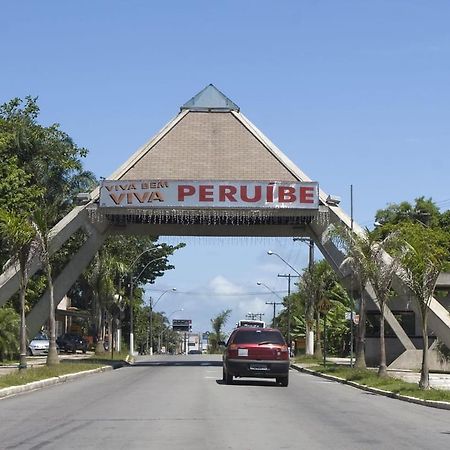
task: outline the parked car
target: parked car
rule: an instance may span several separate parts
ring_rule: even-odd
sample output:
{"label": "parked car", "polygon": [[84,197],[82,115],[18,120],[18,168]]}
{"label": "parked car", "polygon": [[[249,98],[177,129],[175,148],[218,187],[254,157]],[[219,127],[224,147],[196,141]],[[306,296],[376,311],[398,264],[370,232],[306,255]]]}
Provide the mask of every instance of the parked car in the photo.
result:
{"label": "parked car", "polygon": [[44,355],[48,354],[49,348],[49,339],[46,334],[41,332],[32,339],[29,344],[27,350],[29,356],[33,356]]}
{"label": "parked car", "polygon": [[226,347],[223,356],[223,379],[226,384],[232,384],[234,377],[275,378],[277,383],[283,386],[288,386],[289,376],[289,357],[287,345],[281,333],[278,329],[271,328],[249,327],[239,327],[232,332],[226,344],[221,342]]}
{"label": "parked car", "polygon": [[73,333],[66,333],[58,337],[56,341],[59,349],[63,351],[68,352],[76,353],[77,350],[81,350],[85,354],[87,350],[87,342],[81,335]]}
{"label": "parked car", "polygon": [[188,354],[202,354],[202,351],[201,350],[193,349],[191,350],[190,351],[189,349]]}

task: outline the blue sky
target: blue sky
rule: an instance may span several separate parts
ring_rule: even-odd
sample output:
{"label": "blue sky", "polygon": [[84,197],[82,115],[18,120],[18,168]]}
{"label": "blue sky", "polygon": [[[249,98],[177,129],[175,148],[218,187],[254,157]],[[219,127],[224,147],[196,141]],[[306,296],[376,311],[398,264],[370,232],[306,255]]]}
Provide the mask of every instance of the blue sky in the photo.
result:
{"label": "blue sky", "polygon": [[[444,210],[450,207],[449,173],[450,121],[450,2],[443,0],[286,0],[277,2],[260,0],[198,1],[81,1],[73,2],[45,1],[2,2],[2,38],[0,42],[0,102],[28,95],[39,96],[42,124],[57,122],[78,144],[90,149],[84,165],[98,176],[106,177],[178,113],[180,106],[211,82],[242,108],[244,114],[325,191],[342,197],[341,206],[349,213],[351,183],[354,189],[354,218],[359,224],[371,227],[376,211],[390,202],[411,201],[420,196],[430,197]],[[279,299],[255,282],[260,281],[282,295],[288,283],[276,275],[290,270],[278,259],[265,253],[272,249],[300,271],[307,263],[307,246],[284,239],[171,239],[167,242],[186,241],[189,245],[170,260],[177,267],[148,289],[146,295],[156,298],[167,288],[176,287],[177,293],[167,293],[155,307],[168,313],[184,307],[174,318],[191,318],[196,331],[210,330],[210,319],[227,307],[233,310],[227,329],[247,312],[263,312],[269,322],[273,311],[265,302]]]}

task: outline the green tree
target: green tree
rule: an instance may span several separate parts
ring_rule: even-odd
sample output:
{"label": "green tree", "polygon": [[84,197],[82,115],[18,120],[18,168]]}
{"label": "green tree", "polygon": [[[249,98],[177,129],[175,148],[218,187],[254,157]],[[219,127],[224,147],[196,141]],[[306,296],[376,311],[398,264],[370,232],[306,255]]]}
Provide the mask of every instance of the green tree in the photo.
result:
{"label": "green tree", "polygon": [[19,340],[18,340],[20,324],[20,318],[13,308],[3,307],[5,308],[0,308],[0,361],[4,361],[6,359],[11,359],[18,354],[19,348]]}
{"label": "green tree", "polygon": [[305,309],[306,334],[309,328],[310,330],[315,320],[315,331],[314,356],[318,358],[322,358],[321,329],[320,310],[325,298],[329,298],[329,293],[336,283],[336,276],[331,267],[324,259],[314,263],[304,271],[299,281],[299,286],[300,296],[304,299]]}
{"label": "green tree", "polygon": [[370,248],[372,244],[370,235],[367,231],[359,234],[348,228],[343,226],[334,228],[330,235],[338,241],[338,245],[342,247],[346,255],[341,264],[341,268],[350,267],[352,271],[352,280],[355,273],[359,286],[360,297],[359,302],[359,321],[357,335],[355,368],[366,368],[365,355],[366,302],[365,295],[365,289],[370,277],[371,266],[367,264],[368,258],[370,254]]}
{"label": "green tree", "polygon": [[[36,98],[28,97],[24,100],[16,98],[0,106],[0,208],[21,214],[25,211],[32,212],[43,197],[45,205],[57,205],[58,220],[64,216],[72,206],[75,194],[88,190],[97,183],[93,174],[84,170],[80,159],[87,155],[87,149],[77,147],[68,135],[60,129],[58,124],[53,124],[47,127],[38,124],[39,109]],[[0,263],[4,263],[9,257],[2,245],[0,252]]]}
{"label": "green tree", "polygon": [[[397,225],[404,222],[420,222],[427,226],[431,227],[438,226],[440,217],[439,209],[431,198],[426,200],[423,196],[415,199],[415,204],[412,204],[406,201],[399,203],[390,203],[385,209],[381,209],[376,212],[375,218],[376,224],[387,225]],[[384,232],[389,231],[389,229],[383,228]]]}
{"label": "green tree", "polygon": [[231,308],[223,311],[219,314],[211,319],[212,332],[209,336],[209,353],[217,353],[219,346],[219,341],[223,341],[224,337],[222,330],[224,326],[227,322],[232,311]]}
{"label": "green tree", "polygon": [[56,216],[56,210],[53,206],[47,205],[43,205],[34,211],[32,218],[32,224],[35,230],[37,242],[39,243],[39,252],[44,268],[49,294],[49,326],[50,332],[49,349],[47,357],[47,366],[53,366],[59,364],[59,360],[57,350],[56,338],[55,305],[52,272],[52,265],[50,259],[49,247],[50,233],[50,225]]}
{"label": "green tree", "polygon": [[417,223],[403,223],[400,232],[406,243],[406,252],[401,256],[402,269],[399,273],[401,278],[413,294],[417,302],[421,315],[423,346],[421,374],[419,385],[422,389],[429,389],[428,332],[428,315],[429,307],[435,289],[438,276],[448,262],[450,243],[449,234],[442,230],[430,228]]}
{"label": "green tree", "polygon": [[336,277],[330,265],[324,260],[312,264],[309,268],[305,270],[299,282],[299,287],[305,302],[305,321],[307,325],[309,321],[311,327],[314,317],[315,323],[315,333],[314,356],[318,358],[322,358],[320,315],[320,305],[327,296],[327,292],[333,287],[336,282]]}
{"label": "green tree", "polygon": [[[340,230],[342,240],[345,244],[349,255],[344,262],[352,265],[363,274],[363,279],[369,282],[373,289],[380,311],[380,353],[379,376],[387,376],[386,354],[385,341],[385,308],[387,303],[393,294],[392,287],[393,280],[399,268],[400,260],[396,254],[400,247],[400,243],[398,233],[391,232],[381,238],[379,233],[371,233],[367,228],[360,234],[352,233],[352,231],[347,229]],[[392,255],[387,254],[390,250]],[[363,319],[360,316],[360,323]],[[365,319],[363,325],[365,329]]]}
{"label": "green tree", "polygon": [[44,194],[46,204],[54,204],[70,206],[74,189],[90,176],[83,169],[80,159],[87,155],[87,149],[77,147],[68,134],[61,130],[59,124],[53,124],[46,127],[39,124],[38,119],[40,111],[36,98],[26,97],[25,100],[16,98],[0,106],[0,146],[3,156],[7,159],[15,158],[18,167],[26,173],[32,186]]}
{"label": "green tree", "polygon": [[26,358],[27,350],[26,319],[25,320],[26,306],[26,293],[29,277],[28,271],[30,258],[32,257],[34,251],[35,235],[35,230],[32,225],[29,217],[27,213],[18,214],[4,210],[0,210],[0,232],[11,258],[8,264],[15,264],[19,263],[19,289],[20,311],[20,356],[19,369],[27,369],[27,362]]}

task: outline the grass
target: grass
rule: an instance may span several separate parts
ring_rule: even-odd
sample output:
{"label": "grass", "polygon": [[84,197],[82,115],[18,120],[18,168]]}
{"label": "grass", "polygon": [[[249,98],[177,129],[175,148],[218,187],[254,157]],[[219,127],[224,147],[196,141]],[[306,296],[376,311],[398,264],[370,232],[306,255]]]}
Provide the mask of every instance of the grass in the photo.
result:
{"label": "grass", "polygon": [[331,375],[366,386],[392,392],[396,394],[427,400],[441,401],[450,402],[450,391],[437,389],[421,390],[417,383],[411,383],[392,377],[378,377],[377,372],[369,369],[359,369],[328,363],[325,368],[318,359],[311,357],[298,357],[295,362],[303,364],[309,369],[318,372]]}
{"label": "grass", "polygon": [[128,352],[124,351],[125,352],[118,352],[114,351],[113,356],[114,357],[111,357],[111,353],[112,352],[108,351],[100,354],[95,354],[92,356],[90,360],[93,361],[105,362],[110,361],[125,361],[128,355]]}
{"label": "grass", "polygon": [[25,370],[18,371],[6,375],[0,376],[0,388],[22,385],[32,382],[55,377],[63,375],[95,369],[103,366],[105,364],[99,364],[94,361],[92,362],[85,362],[81,363],[77,362],[62,362],[58,365],[53,367],[41,366],[35,367],[31,367]]}

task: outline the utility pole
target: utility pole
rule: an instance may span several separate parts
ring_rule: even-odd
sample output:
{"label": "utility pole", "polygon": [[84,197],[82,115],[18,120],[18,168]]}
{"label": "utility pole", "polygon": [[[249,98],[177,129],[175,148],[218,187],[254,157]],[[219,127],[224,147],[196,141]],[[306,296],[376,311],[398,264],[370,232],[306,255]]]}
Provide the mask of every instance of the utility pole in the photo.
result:
{"label": "utility pole", "polygon": [[266,302],[267,305],[273,305],[273,317],[272,326],[275,327],[275,323],[276,309],[276,305],[283,305],[283,303],[281,302]]}

